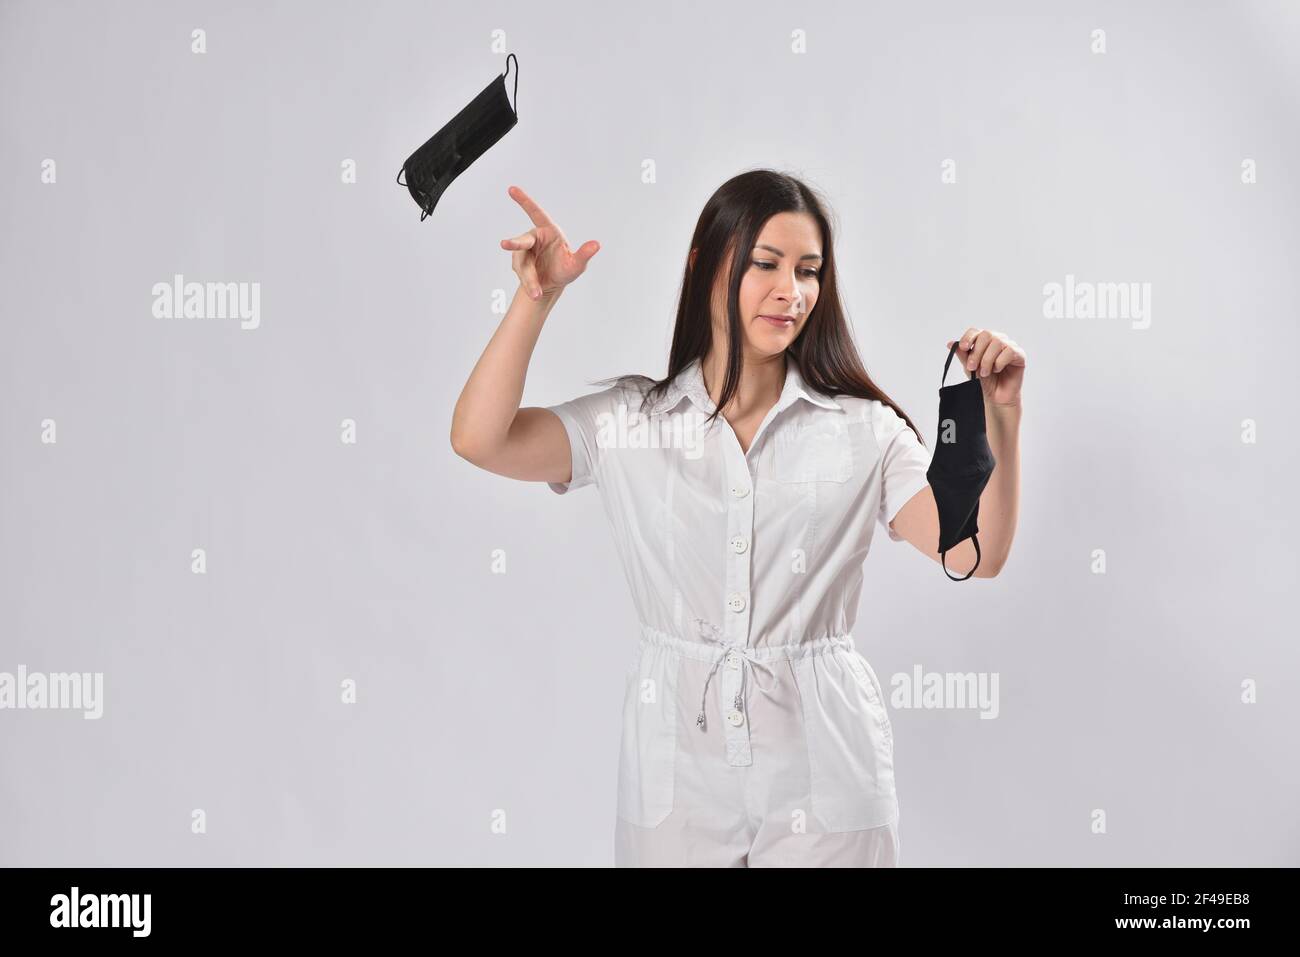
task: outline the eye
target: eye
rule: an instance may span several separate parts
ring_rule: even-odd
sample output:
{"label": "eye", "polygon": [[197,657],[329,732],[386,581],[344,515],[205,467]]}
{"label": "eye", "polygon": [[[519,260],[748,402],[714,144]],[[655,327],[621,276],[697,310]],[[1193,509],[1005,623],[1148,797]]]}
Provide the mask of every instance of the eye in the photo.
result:
{"label": "eye", "polygon": [[[812,267],[807,267],[801,270],[802,274],[811,279],[815,279],[819,278],[819,270]],[[754,260],[753,264],[765,270],[775,269],[775,264],[770,262],[764,261]]]}

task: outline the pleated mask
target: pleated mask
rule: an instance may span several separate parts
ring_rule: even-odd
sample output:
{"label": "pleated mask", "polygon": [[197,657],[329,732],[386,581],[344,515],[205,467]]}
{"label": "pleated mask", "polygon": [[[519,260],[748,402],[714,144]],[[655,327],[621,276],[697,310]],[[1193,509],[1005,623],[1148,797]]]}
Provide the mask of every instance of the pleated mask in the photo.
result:
{"label": "pleated mask", "polygon": [[518,60],[514,53],[507,56],[506,71],[494,79],[464,108],[407,158],[397,176],[397,183],[407,187],[412,197],[422,209],[421,222],[431,214],[448,186],[475,161],[504,136],[518,121],[516,106],[512,106],[506,92],[505,82],[511,58],[515,60],[514,94],[517,107]]}

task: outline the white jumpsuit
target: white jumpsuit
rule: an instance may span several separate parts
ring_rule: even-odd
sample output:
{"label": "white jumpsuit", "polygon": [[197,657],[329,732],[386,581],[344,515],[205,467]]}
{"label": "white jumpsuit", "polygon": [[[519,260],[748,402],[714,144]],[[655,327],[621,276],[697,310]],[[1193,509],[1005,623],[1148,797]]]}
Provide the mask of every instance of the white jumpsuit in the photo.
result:
{"label": "white jumpsuit", "polygon": [[626,678],[617,795],[615,862],[618,866],[897,866],[899,848],[892,731],[880,683],[852,637],[862,585],[862,567],[877,521],[898,542],[888,522],[924,486],[931,455],[892,408],[878,401],[813,392],[789,359],[783,390],[744,453],[730,425],[720,415],[706,432],[692,431],[713,409],[696,359],[669,386],[667,394],[640,417],[641,394],[630,382],[548,407],[565,425],[572,451],[572,480],[548,485],[558,494],[593,483],[599,489],[641,626]]}

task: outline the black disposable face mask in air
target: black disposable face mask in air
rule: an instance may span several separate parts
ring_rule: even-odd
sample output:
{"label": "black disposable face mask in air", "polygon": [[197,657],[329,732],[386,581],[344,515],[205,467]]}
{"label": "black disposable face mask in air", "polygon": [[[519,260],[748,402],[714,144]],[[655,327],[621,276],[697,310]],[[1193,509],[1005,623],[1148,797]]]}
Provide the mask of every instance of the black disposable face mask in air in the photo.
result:
{"label": "black disposable face mask in air", "polygon": [[[516,108],[512,107],[506,93],[505,81],[511,59],[515,60],[515,102],[517,107],[518,60],[514,53],[507,56],[506,72],[494,79],[463,109],[421,146],[406,160],[398,174],[397,182],[407,187],[414,200],[422,207],[421,222],[432,213],[441,196],[453,180],[507,133],[518,121]],[[406,173],[406,183],[402,182],[402,173]]]}
{"label": "black disposable face mask in air", "polygon": [[[950,386],[943,385],[958,344],[954,342],[944,367],[939,394],[939,434],[927,475],[937,505],[940,527],[939,550],[944,571],[953,581],[965,581],[978,568],[980,557],[977,522],[979,499],[997,463],[987,442],[983,389],[975,373],[971,371],[970,380]],[[946,570],[945,553],[967,538],[972,538],[977,558],[974,568],[962,578],[955,578]]]}

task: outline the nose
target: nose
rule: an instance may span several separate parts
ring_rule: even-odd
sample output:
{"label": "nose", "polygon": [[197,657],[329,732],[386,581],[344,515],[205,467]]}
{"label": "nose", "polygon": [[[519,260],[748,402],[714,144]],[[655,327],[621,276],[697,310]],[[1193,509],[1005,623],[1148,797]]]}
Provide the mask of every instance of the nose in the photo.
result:
{"label": "nose", "polygon": [[774,295],[780,300],[790,303],[794,311],[800,313],[804,312],[804,299],[802,291],[796,281],[787,291],[779,289],[774,291]]}
{"label": "nose", "polygon": [[776,282],[776,289],[772,290],[777,298],[789,303],[799,312],[803,312],[803,291],[800,286],[800,278],[792,272],[787,278],[787,282]]}

